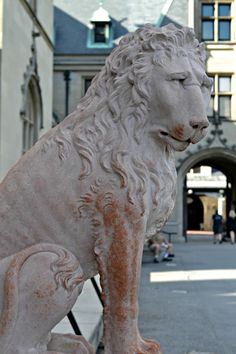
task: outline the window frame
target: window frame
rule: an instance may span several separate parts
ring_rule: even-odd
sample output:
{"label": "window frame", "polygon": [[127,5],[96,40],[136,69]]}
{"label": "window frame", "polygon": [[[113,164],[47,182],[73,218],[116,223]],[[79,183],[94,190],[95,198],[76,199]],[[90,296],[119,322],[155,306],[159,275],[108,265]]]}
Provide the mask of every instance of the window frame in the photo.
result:
{"label": "window frame", "polygon": [[[93,76],[86,76],[82,78],[83,82],[83,86],[82,93],[83,97],[85,95],[87,91],[90,86],[93,79],[95,75]],[[86,80],[87,82],[90,81],[90,84],[88,85],[86,84]]]}
{"label": "window frame", "polygon": [[41,95],[38,90],[38,86],[36,81],[34,77],[32,76],[29,81],[28,84],[25,97],[25,108],[24,112],[21,112],[22,122],[22,152],[23,154],[31,148],[37,141],[39,137],[39,133],[41,128],[42,128],[41,124],[42,116]]}
{"label": "window frame", "polygon": [[[233,18],[232,14],[233,8],[233,1],[231,0],[223,1],[225,0],[205,1],[204,0],[200,2],[200,26],[201,40],[207,42],[217,42],[222,44],[227,43],[232,41],[233,29]],[[204,21],[205,23],[208,21],[213,23],[213,37],[204,39],[203,27]],[[229,38],[225,39],[220,38],[221,33],[220,30],[220,24],[224,22],[229,23]],[[228,16],[221,16],[219,15],[220,5],[229,5],[230,7],[230,15]],[[203,7],[204,5],[208,5],[206,6],[212,5],[213,7],[213,15],[211,16],[203,16]]]}
{"label": "window frame", "polygon": [[[99,44],[107,44],[109,39],[109,25],[107,23],[101,22],[98,22],[94,23],[94,29],[93,27],[94,37],[94,43]],[[100,36],[103,36],[104,40],[98,41],[100,40],[95,40],[97,39],[95,38]],[[100,26],[100,29],[103,29],[104,34],[98,33],[100,32],[96,30],[99,29]]]}
{"label": "window frame", "polygon": [[[96,48],[100,49],[113,48],[114,44],[113,43],[113,30],[112,23],[110,22],[104,22],[100,21],[102,22],[95,22],[91,23],[91,26],[88,31],[87,47],[90,48]],[[96,25],[100,25],[103,24],[105,28],[105,39],[107,39],[103,42],[96,42],[95,39],[95,31]]]}
{"label": "window frame", "polygon": [[39,83],[39,79],[37,75],[33,72],[25,73],[25,82],[22,86],[23,99],[22,103],[22,107],[20,111],[20,115],[22,123],[22,155],[30,148],[35,144],[38,139],[40,134],[40,130],[43,129],[43,105],[41,91]]}
{"label": "window frame", "polygon": [[[232,119],[233,107],[232,102],[233,98],[232,83],[233,77],[233,73],[224,73],[220,72],[222,73],[208,73],[209,77],[213,78],[214,82],[213,83],[213,88],[211,96],[211,100],[213,97],[213,104],[212,111],[213,109],[213,114],[212,116],[208,115],[209,120],[219,119],[222,121],[235,121]],[[230,109],[230,113],[229,117],[223,116],[220,115],[220,98],[223,97],[229,97],[230,99],[230,103],[229,107]],[[220,78],[230,78],[230,91],[221,91],[219,90],[220,84]]]}

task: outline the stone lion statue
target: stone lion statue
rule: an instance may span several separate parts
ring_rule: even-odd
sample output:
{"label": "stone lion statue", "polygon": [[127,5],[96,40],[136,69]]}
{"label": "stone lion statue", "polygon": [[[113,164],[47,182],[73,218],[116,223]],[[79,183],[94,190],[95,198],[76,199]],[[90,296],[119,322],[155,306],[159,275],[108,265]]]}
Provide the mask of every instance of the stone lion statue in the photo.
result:
{"label": "stone lion statue", "polygon": [[205,56],[204,49],[195,37],[192,29],[186,27],[178,29],[171,24],[162,28],[146,25],[135,32],[125,35],[106,61],[104,68],[94,79],[91,86],[75,111],[60,124],[48,132],[19,161],[8,173],[0,187],[0,351],[5,354],[34,354],[93,353],[93,348],[80,336],[51,334],[51,329],[70,311],[86,280],[98,273],[100,274],[104,307],[104,334],[105,354],[129,354],[162,353],[159,344],[151,340],[142,339],[138,330],[138,295],[142,253],[145,235],[155,233],[162,228],[173,208],[176,191],[176,177],[174,151],[183,151],[191,143],[195,144],[205,136],[208,124],[206,109],[210,96],[211,81],[206,75],[204,66]]}

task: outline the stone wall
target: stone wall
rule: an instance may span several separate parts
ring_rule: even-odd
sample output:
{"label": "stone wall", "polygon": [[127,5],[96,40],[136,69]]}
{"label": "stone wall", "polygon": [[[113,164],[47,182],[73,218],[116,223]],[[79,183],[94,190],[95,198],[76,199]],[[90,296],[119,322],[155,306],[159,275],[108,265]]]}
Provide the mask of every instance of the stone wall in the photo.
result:
{"label": "stone wall", "polygon": [[[0,179],[2,179],[11,166],[17,161],[22,154],[22,138],[23,140],[21,112],[24,102],[24,92],[22,92],[22,87],[27,87],[27,81],[29,77],[32,66],[32,60],[36,60],[36,67],[42,99],[43,127],[39,132],[39,136],[51,127],[52,117],[52,76],[53,54],[52,38],[53,30],[53,15],[52,0],[42,1],[37,1],[37,9],[36,16],[38,15],[37,20],[33,20],[33,14],[26,0],[4,0],[1,2],[3,14],[0,26],[2,30],[1,76],[0,86],[1,90],[0,132]],[[32,31],[40,35],[33,38]],[[34,48],[34,53],[32,50],[32,45]]]}

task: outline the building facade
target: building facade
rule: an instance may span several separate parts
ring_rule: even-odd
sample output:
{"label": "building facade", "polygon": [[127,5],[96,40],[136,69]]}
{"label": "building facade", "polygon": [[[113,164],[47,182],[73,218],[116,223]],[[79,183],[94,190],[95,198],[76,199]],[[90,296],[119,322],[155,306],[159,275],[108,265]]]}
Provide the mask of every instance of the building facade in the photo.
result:
{"label": "building facade", "polygon": [[[179,234],[185,233],[188,226],[188,214],[189,210],[197,210],[201,216],[206,229],[210,229],[210,218],[216,209],[225,201],[221,211],[226,221],[230,209],[235,208],[236,194],[236,147],[235,143],[236,131],[236,41],[236,1],[199,1],[193,2],[193,23],[195,31],[199,40],[206,42],[207,58],[206,66],[208,75],[213,79],[213,88],[210,105],[209,104],[208,115],[210,123],[209,132],[205,140],[196,146],[193,146],[183,154],[176,154],[176,161],[178,173],[178,189],[177,206],[172,217],[179,226]],[[205,165],[210,166],[213,172],[217,172],[215,175],[214,182],[218,179],[218,183],[213,187],[210,180],[205,179],[205,188],[198,186],[195,178],[195,189],[188,186],[186,175],[192,168],[198,168]],[[193,195],[198,202],[198,207],[192,207],[187,203],[190,188],[193,192]],[[219,178],[219,173],[216,171],[221,171],[225,177],[225,182],[223,187]]]}
{"label": "building facade", "polygon": [[0,0],[0,48],[1,52],[0,61],[0,179],[2,179],[15,162],[19,159],[22,154],[32,146],[41,135],[51,127],[52,121],[52,79],[53,57],[53,5],[51,0],[44,1],[34,0]]}
{"label": "building facade", "polygon": [[[176,166],[178,174],[178,192],[176,206],[167,225],[176,230],[180,239],[191,225],[188,225],[190,206],[189,189],[193,191],[194,197],[201,205],[201,217],[203,221],[199,223],[199,229],[203,225],[211,225],[207,220],[214,211],[215,203],[208,203],[211,197],[210,192],[215,193],[217,201],[220,197],[225,199],[225,216],[236,200],[236,147],[235,143],[236,129],[236,31],[236,0],[209,1],[193,0],[168,0],[164,1],[148,0],[133,0],[116,2],[108,0],[101,4],[95,1],[89,2],[82,0],[54,0],[55,51],[54,60],[54,92],[53,105],[55,121],[59,122],[69,113],[75,109],[79,100],[84,94],[93,77],[103,66],[106,58],[122,36],[129,31],[133,31],[145,23],[149,22],[157,26],[162,26],[171,22],[178,26],[182,25],[194,28],[198,39],[205,42],[207,53],[207,71],[209,76],[213,78],[214,84],[208,115],[210,121],[209,134],[201,143],[190,147],[185,153],[176,153]],[[202,166],[206,165],[217,171],[221,171],[226,177],[226,185],[223,189],[219,183],[214,190],[206,191],[206,183],[204,188],[190,188],[187,184],[187,173]]]}

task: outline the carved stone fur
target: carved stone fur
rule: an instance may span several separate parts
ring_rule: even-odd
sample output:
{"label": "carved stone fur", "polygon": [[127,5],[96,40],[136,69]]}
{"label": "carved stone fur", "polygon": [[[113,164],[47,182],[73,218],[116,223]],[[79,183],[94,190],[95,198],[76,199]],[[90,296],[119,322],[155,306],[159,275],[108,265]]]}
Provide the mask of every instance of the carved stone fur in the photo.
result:
{"label": "carved stone fur", "polygon": [[[77,258],[83,273],[82,282],[100,272],[104,307],[104,332],[105,354],[130,354],[161,353],[157,342],[142,339],[138,330],[138,292],[143,245],[145,235],[154,233],[161,229],[173,208],[176,191],[176,178],[174,150],[182,151],[191,143],[196,143],[205,136],[207,125],[206,109],[210,94],[211,80],[205,75],[204,62],[205,58],[204,49],[195,38],[192,30],[188,28],[178,29],[171,25],[158,29],[150,25],[145,26],[125,36],[107,59],[104,68],[94,79],[86,95],[80,102],[76,111],[40,139],[30,151],[26,153],[7,175],[0,187],[0,267],[13,258],[17,263],[30,249],[34,255],[34,249],[48,242],[55,247],[62,246]],[[0,306],[2,310],[1,321],[0,343],[5,341],[6,331],[9,350],[3,354],[12,354],[18,339],[11,331],[14,326],[20,334],[22,323],[32,318],[32,307],[26,304],[17,296],[11,296],[10,285],[2,289]],[[67,343],[68,337],[55,337],[51,342],[44,337],[36,341],[33,349],[25,344],[24,353],[42,353],[41,346],[53,353],[63,353],[63,342]],[[53,260],[50,251],[42,264],[38,255],[37,269],[24,268],[28,278],[33,282],[36,275],[45,270],[45,264],[51,267],[50,282],[56,284],[51,277]],[[61,318],[72,305],[70,301],[66,303],[62,293],[58,306]],[[49,310],[49,318],[42,320],[41,326],[50,336],[53,320]],[[9,274],[14,267],[11,262],[1,274],[2,285],[7,281]],[[12,313],[9,328],[4,323],[5,307]],[[84,353],[84,342],[80,340],[76,353]],[[70,349],[64,349],[66,353],[75,353],[74,339]],[[36,330],[32,327],[28,336],[34,338]],[[20,318],[16,308],[20,308],[24,316]],[[71,288],[67,294],[74,294],[75,289]],[[36,308],[40,312],[42,308],[39,304]],[[91,353],[89,344],[85,350]],[[65,274],[71,270],[69,264]],[[61,282],[59,289],[65,287]],[[38,295],[44,290],[38,289]]]}

